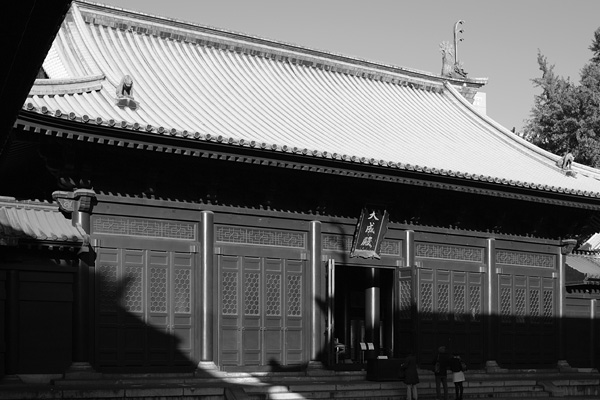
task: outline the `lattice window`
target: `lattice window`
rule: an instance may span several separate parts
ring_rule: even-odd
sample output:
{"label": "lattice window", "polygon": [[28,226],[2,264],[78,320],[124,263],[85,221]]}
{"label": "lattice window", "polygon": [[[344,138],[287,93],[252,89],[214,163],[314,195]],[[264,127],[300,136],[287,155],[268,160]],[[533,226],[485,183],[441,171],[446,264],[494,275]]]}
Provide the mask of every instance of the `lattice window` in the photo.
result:
{"label": "lattice window", "polygon": [[480,263],[483,262],[484,253],[482,248],[474,248],[470,247],[446,245],[427,243],[417,243],[415,246],[415,254],[417,257],[452,260],[457,260],[469,262],[476,262]]}
{"label": "lattice window", "polygon": [[167,313],[167,269],[163,268],[150,268],[150,302],[149,307],[151,312],[163,313]]}
{"label": "lattice window", "polygon": [[250,245],[272,246],[298,248],[306,248],[306,234],[302,232],[285,231],[261,229],[239,227],[227,226],[216,226],[216,241],[228,243],[238,243]]}
{"label": "lattice window", "polygon": [[260,311],[260,273],[245,273],[244,292],[244,315],[259,315]]}
{"label": "lattice window", "polygon": [[266,314],[269,316],[281,316],[281,275],[277,274],[266,274]]}
{"label": "lattice window", "polygon": [[143,268],[139,266],[127,266],[125,269],[125,278],[128,283],[123,298],[123,305],[126,310],[130,312],[143,312],[143,288],[142,284],[143,280]]}
{"label": "lattice window", "polygon": [[187,314],[191,313],[191,270],[187,269],[176,269],[174,279],[174,313],[183,313]]}
{"label": "lattice window", "polygon": [[466,308],[465,289],[465,285],[454,285],[453,290],[454,314],[455,320],[460,321],[464,321],[465,319]]}
{"label": "lattice window", "polygon": [[235,272],[223,272],[222,279],[222,315],[238,315],[238,281],[237,276],[239,275]]}
{"label": "lattice window", "polygon": [[115,311],[116,302],[118,301],[117,296],[117,267],[113,265],[102,265],[98,268],[100,280],[99,309],[103,312],[111,312]]}
{"label": "lattice window", "polygon": [[438,284],[437,308],[438,318],[441,320],[447,320],[450,309],[449,286],[448,284]]}
{"label": "lattice window", "polygon": [[[322,246],[323,250],[340,251],[350,251],[352,247],[353,237],[347,236],[328,234],[322,234]],[[380,254],[383,254],[395,256],[402,256],[402,241],[398,240],[383,240],[381,243]]]}
{"label": "lattice window", "polygon": [[302,315],[302,276],[298,275],[288,275],[287,279],[288,283],[288,288],[287,286],[288,294],[288,316],[298,317]]}
{"label": "lattice window", "polygon": [[92,229],[93,233],[99,233],[133,236],[179,239],[195,240],[196,236],[196,225],[192,223],[134,218],[125,217],[105,216],[95,216],[92,221]]}
{"label": "lattice window", "polygon": [[544,290],[543,293],[543,315],[544,321],[551,321],[554,315],[554,292],[551,290]]}
{"label": "lattice window", "polygon": [[511,318],[512,308],[512,299],[511,301],[512,292],[511,288],[507,287],[500,288],[500,313],[502,322],[510,322]]}
{"label": "lattice window", "polygon": [[381,242],[380,253],[381,254],[400,256],[402,255],[401,241],[397,240],[384,240]]}
{"label": "lattice window", "polygon": [[525,316],[527,311],[526,308],[526,289],[522,288],[515,288],[515,314],[517,323],[525,323]]}
{"label": "lattice window", "polygon": [[412,294],[412,285],[410,280],[400,280],[400,306],[399,315],[400,319],[407,320],[411,318]]}
{"label": "lattice window", "polygon": [[531,290],[530,291],[530,305],[529,303],[530,311],[530,317],[531,315],[533,321],[535,322],[539,321],[540,317],[541,317],[540,306],[540,291],[537,289],[533,289]]}
{"label": "lattice window", "polygon": [[481,301],[481,286],[470,286],[469,291],[469,301],[471,316],[474,321],[480,321],[482,312],[481,307],[482,302]]}
{"label": "lattice window", "polygon": [[421,298],[420,307],[420,312],[423,320],[431,320],[433,316],[433,283],[421,283],[421,287],[420,294]]}
{"label": "lattice window", "polygon": [[555,268],[556,264],[556,255],[546,254],[530,253],[502,250],[497,250],[496,255],[496,263],[501,264],[523,266],[534,267]]}

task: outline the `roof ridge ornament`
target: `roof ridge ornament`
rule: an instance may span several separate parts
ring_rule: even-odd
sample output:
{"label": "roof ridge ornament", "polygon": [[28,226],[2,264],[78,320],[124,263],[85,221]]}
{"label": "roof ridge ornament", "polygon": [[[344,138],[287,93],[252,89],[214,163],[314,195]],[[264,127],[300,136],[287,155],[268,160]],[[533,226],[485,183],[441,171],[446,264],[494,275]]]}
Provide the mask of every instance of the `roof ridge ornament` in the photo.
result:
{"label": "roof ridge ornament", "polygon": [[465,39],[459,38],[459,34],[465,32],[459,27],[465,22],[461,19],[455,23],[453,32],[454,40],[453,45],[447,41],[443,41],[440,45],[440,49],[442,53],[442,68],[441,75],[446,77],[457,78],[467,78],[467,73],[463,68],[462,62],[458,60],[458,44]]}
{"label": "roof ridge ornament", "polygon": [[134,110],[138,107],[137,103],[134,99],[133,94],[133,78],[129,75],[124,75],[116,89],[117,105],[122,108],[127,107]]}
{"label": "roof ridge ornament", "polygon": [[572,170],[572,164],[574,160],[574,156],[568,149],[563,156],[558,160],[557,160],[556,164],[561,170],[563,172],[568,176],[570,176],[575,177],[577,173],[576,172]]}

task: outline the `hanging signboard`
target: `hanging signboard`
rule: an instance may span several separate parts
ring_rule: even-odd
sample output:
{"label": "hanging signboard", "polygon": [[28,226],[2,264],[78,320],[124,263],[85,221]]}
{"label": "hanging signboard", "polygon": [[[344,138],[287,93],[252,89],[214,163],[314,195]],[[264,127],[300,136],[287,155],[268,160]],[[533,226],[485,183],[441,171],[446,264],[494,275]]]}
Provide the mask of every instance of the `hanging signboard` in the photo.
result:
{"label": "hanging signboard", "polygon": [[350,257],[375,258],[380,259],[379,252],[381,244],[387,230],[388,214],[386,210],[373,207],[365,207],[362,211],[355,233]]}

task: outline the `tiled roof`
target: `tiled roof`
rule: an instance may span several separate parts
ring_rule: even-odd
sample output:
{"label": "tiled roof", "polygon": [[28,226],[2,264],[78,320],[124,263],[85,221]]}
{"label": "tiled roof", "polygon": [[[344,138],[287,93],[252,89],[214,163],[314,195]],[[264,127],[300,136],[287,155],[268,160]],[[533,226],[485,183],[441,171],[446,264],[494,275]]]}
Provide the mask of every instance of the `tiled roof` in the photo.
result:
{"label": "tiled roof", "polygon": [[[471,79],[459,81],[409,69],[382,65],[165,19],[82,2],[74,2],[44,63],[44,68],[51,80],[34,85],[23,110],[103,127],[112,126],[136,136],[138,132],[239,146],[304,155],[308,164],[315,157],[334,158],[343,163],[366,163],[388,168],[455,177],[464,181],[481,181],[510,186],[596,198],[600,197],[600,171],[574,163],[575,176],[568,176],[555,165],[559,157],[537,148],[475,110],[463,95],[478,89],[486,80]],[[115,89],[126,73],[134,79],[134,97],[140,106],[135,110],[116,106]]]}
{"label": "tiled roof", "polygon": [[593,283],[600,284],[600,263],[600,255],[596,253],[581,252],[579,253],[576,252],[567,256],[566,260],[566,264],[580,273],[584,275],[584,280],[588,283]]}
{"label": "tiled roof", "polygon": [[76,246],[86,242],[87,235],[81,227],[72,225],[71,221],[64,217],[56,204],[52,204],[32,201],[17,201],[13,198],[7,197],[0,197],[0,245],[15,245],[21,240],[45,242],[50,242],[72,246]]}

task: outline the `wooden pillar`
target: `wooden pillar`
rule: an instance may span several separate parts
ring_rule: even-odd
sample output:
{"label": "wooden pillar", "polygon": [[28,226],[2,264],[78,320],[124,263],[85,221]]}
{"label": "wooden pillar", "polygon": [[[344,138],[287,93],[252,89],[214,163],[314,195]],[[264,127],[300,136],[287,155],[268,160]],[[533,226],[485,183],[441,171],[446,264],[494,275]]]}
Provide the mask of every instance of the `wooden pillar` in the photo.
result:
{"label": "wooden pillar", "polygon": [[321,287],[322,283],[321,275],[322,273],[322,256],[321,233],[321,221],[312,221],[310,224],[309,240],[310,264],[310,292],[309,297],[311,314],[310,315],[310,362],[322,362],[321,356],[324,349],[324,314],[323,305],[327,303]]}
{"label": "wooden pillar", "polygon": [[560,371],[569,371],[571,368],[566,359],[566,342],[565,323],[564,319],[565,315],[566,285],[565,268],[566,256],[572,252],[578,242],[573,239],[564,239],[561,243],[560,250],[558,253],[558,297],[558,310],[556,316],[555,316],[558,321],[558,362],[557,364]]}
{"label": "wooden pillar", "polygon": [[486,286],[484,302],[485,312],[484,311],[485,331],[485,368],[487,372],[494,372],[499,370],[500,368],[497,362],[497,345],[498,341],[496,325],[499,313],[498,310],[498,273],[496,269],[496,246],[495,239],[489,237],[486,244],[487,260],[486,258],[487,267]]}
{"label": "wooden pillar", "polygon": [[[214,323],[214,277],[214,215],[212,211],[202,211],[201,232],[201,316],[200,320],[201,330],[201,335],[200,358],[201,363],[214,363],[213,345]],[[205,364],[204,367],[209,366]]]}
{"label": "wooden pillar", "polygon": [[[414,250],[414,230],[407,230],[404,232],[403,249],[403,253],[405,261],[405,266],[411,268],[411,307],[413,328],[411,331],[413,332],[411,340],[412,344],[412,351],[415,355],[420,354],[419,329],[418,322],[419,321],[418,314],[418,287],[419,283],[418,270],[415,259]],[[399,299],[398,297],[397,307],[399,307]],[[398,316],[398,321],[401,321]]]}
{"label": "wooden pillar", "polygon": [[90,270],[94,265],[94,256],[90,249],[88,236],[91,232],[91,217],[96,198],[95,191],[87,189],[78,189],[73,192],[53,192],[53,198],[58,201],[62,213],[71,214],[72,225],[80,228],[86,233],[79,254],[79,260],[76,265],[77,270],[74,282],[73,321],[72,364],[65,373],[66,378],[98,377],[90,362],[90,332],[93,328],[90,317],[91,312],[90,301]]}
{"label": "wooden pillar", "polygon": [[19,329],[18,331],[19,323],[19,271],[15,270],[9,270],[7,274],[7,280],[6,285],[7,289],[6,298],[6,347],[6,360],[5,371],[6,375],[14,375],[18,373],[18,369]]}
{"label": "wooden pillar", "polygon": [[596,351],[598,340],[596,330],[596,316],[597,298],[591,298],[590,301],[590,366],[596,366]]}

